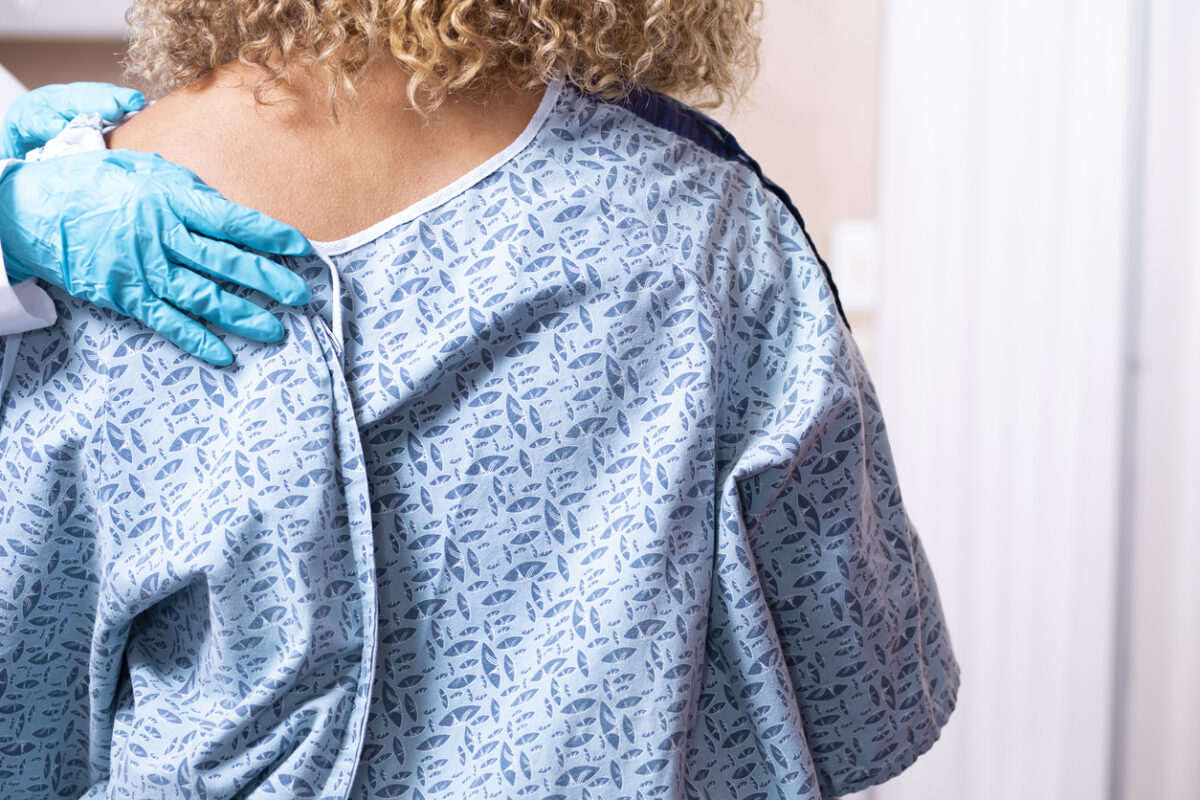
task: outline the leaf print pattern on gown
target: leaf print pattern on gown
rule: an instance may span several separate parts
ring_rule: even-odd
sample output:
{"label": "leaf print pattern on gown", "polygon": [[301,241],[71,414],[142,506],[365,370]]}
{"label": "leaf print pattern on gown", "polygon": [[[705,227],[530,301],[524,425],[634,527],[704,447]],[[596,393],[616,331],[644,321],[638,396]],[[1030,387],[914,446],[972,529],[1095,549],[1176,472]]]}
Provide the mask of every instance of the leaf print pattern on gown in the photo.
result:
{"label": "leaf print pattern on gown", "polygon": [[56,325],[24,334],[0,411],[0,777],[7,798],[83,797],[194,798],[712,798],[818,800],[891,778],[934,744],[954,706],[960,678],[927,557],[904,509],[877,396],[821,264],[789,202],[716,123],[677,102],[643,91],[620,103],[601,101],[556,80],[523,138],[475,173],[368,231],[291,262],[315,291],[308,307],[269,306],[289,331],[276,346],[226,337],[238,360],[232,369],[208,366],[130,320],[48,288],[60,312]]}

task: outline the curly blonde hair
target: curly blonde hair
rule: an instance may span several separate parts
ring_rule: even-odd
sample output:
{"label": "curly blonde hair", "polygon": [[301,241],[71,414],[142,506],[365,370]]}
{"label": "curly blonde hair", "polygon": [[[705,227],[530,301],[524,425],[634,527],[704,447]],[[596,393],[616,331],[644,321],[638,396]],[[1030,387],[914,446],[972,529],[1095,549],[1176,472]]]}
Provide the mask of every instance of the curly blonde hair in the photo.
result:
{"label": "curly blonde hair", "polygon": [[760,0],[135,0],[126,15],[133,33],[125,63],[129,76],[157,94],[183,86],[234,60],[261,69],[264,76],[253,88],[259,101],[285,82],[289,67],[308,67],[322,80],[332,105],[341,93],[354,97],[353,75],[374,56],[388,52],[412,71],[407,90],[409,101],[425,113],[433,110],[453,91],[471,86],[478,80],[500,80],[515,88],[533,89],[560,74],[587,91],[607,99],[619,98],[636,85],[673,95],[704,109],[718,106],[728,98],[740,99],[758,71]]}

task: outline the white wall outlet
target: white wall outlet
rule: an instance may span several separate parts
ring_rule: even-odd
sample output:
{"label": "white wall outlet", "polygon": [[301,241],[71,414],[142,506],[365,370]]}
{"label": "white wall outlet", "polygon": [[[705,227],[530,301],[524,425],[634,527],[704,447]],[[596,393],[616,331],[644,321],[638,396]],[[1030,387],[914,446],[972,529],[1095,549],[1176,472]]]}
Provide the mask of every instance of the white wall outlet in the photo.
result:
{"label": "white wall outlet", "polygon": [[861,220],[842,220],[833,225],[831,235],[830,267],[843,307],[847,313],[870,313],[876,309],[878,294],[879,226],[875,219]]}

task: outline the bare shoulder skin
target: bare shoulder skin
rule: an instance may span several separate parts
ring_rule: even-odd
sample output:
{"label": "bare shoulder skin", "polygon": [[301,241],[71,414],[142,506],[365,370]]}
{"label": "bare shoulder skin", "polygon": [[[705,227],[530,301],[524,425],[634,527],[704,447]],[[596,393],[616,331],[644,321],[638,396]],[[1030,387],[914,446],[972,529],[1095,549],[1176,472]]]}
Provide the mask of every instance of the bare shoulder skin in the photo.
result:
{"label": "bare shoulder skin", "polygon": [[294,226],[312,240],[331,241],[349,236],[397,213],[456,180],[512,143],[528,125],[545,90],[523,91],[505,89],[453,94],[425,121],[404,95],[409,74],[398,62],[381,58],[365,68],[359,88],[360,107],[340,106],[337,122],[329,113],[323,89],[298,76],[273,106],[256,105],[251,89],[254,72],[236,63],[170,94],[111,133],[109,147],[154,152],[189,169],[234,202],[249,206]]}

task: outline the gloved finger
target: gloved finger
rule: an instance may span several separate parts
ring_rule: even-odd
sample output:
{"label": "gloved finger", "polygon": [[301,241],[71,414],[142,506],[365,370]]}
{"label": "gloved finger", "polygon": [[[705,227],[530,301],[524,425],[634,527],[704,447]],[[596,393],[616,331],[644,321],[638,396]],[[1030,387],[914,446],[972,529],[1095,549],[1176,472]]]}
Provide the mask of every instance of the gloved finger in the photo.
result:
{"label": "gloved finger", "polygon": [[214,282],[195,273],[184,267],[171,266],[167,285],[162,297],[176,307],[248,339],[269,343],[278,342],[285,336],[285,327],[276,317],[248,300],[223,290]]}
{"label": "gloved finger", "polygon": [[163,231],[161,244],[173,260],[186,264],[204,274],[232,282],[261,292],[280,302],[290,305],[303,305],[312,299],[311,289],[300,277],[287,268],[265,257],[244,251],[229,243],[197,236],[180,227]]}
{"label": "gloved finger", "polygon": [[138,110],[146,106],[146,98],[138,91],[105,83],[91,82],[79,82],[68,84],[55,84],[42,87],[24,95],[13,103],[6,118],[7,131],[13,150],[20,155],[43,144],[60,133],[67,123],[80,114],[98,113],[107,121],[116,121],[130,111]]}
{"label": "gloved finger", "polygon": [[[129,112],[141,110],[147,103],[145,96],[139,91],[129,88],[116,86],[111,84],[90,84],[96,89],[86,97],[81,97],[76,113],[99,113],[107,121],[116,121]],[[94,99],[95,105],[88,105]]]}
{"label": "gloved finger", "polygon": [[136,317],[186,352],[196,356],[216,366],[227,366],[234,362],[232,351],[211,332],[198,322],[159,298],[148,295],[136,310]]}
{"label": "gloved finger", "polygon": [[[195,173],[180,165],[170,161],[155,153],[132,150],[127,148],[114,148],[102,151],[93,151],[93,157],[118,167],[128,173],[153,176],[175,188],[203,185],[200,178]],[[213,190],[205,185],[205,189]]]}
{"label": "gloved finger", "polygon": [[207,191],[191,191],[173,192],[167,196],[169,206],[189,229],[204,236],[230,242],[262,252],[283,255],[306,255],[311,252],[311,244],[298,230],[253,209],[231,202],[211,189]]}
{"label": "gloved finger", "polygon": [[109,121],[115,121],[128,112],[139,110],[146,105],[146,99],[141,92],[107,83],[95,82],[76,82],[41,88],[40,105],[47,118],[52,114],[68,121],[81,114],[97,113]]}

